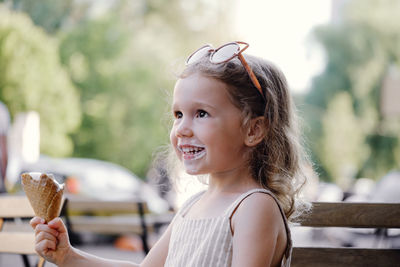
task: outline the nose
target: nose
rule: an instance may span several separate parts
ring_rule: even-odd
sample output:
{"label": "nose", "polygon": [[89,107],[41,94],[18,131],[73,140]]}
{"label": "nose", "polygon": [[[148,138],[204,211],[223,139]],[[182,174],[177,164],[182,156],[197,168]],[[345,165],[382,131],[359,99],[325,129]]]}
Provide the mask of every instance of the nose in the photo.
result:
{"label": "nose", "polygon": [[175,126],[175,135],[178,137],[191,137],[193,134],[191,122],[190,123],[189,119],[181,119]]}

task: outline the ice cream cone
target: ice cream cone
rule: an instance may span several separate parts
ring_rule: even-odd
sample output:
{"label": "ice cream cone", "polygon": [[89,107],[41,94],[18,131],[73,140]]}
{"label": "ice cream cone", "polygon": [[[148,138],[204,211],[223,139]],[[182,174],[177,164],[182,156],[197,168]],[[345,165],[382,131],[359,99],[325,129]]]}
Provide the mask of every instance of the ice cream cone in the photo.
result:
{"label": "ice cream cone", "polygon": [[37,217],[43,218],[47,223],[56,217],[59,216],[64,188],[63,185],[60,185],[55,181],[53,176],[51,175],[35,173],[25,173],[21,175],[22,180],[23,188]]}

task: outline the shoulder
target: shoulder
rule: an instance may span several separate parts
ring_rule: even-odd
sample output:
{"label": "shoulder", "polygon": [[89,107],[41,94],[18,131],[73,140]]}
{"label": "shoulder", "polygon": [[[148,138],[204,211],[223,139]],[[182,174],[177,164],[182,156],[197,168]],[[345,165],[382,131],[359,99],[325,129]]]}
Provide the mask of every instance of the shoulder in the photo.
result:
{"label": "shoulder", "polygon": [[278,264],[285,250],[287,242],[285,223],[277,203],[273,197],[267,193],[257,192],[246,197],[237,208],[231,219],[231,228],[233,236],[233,262],[232,266],[263,266],[268,262],[268,266]]}
{"label": "shoulder", "polygon": [[204,190],[199,192],[198,192],[191,196],[183,202],[183,203],[180,208],[180,212],[184,212],[185,210],[190,208],[195,202],[199,200],[206,191]]}
{"label": "shoulder", "polygon": [[236,228],[242,226],[247,226],[251,225],[258,228],[260,227],[263,228],[267,227],[271,229],[271,226],[276,226],[278,229],[280,225],[284,225],[283,219],[278,205],[275,199],[270,195],[266,193],[260,192],[255,192],[243,199],[232,216],[232,232]]}

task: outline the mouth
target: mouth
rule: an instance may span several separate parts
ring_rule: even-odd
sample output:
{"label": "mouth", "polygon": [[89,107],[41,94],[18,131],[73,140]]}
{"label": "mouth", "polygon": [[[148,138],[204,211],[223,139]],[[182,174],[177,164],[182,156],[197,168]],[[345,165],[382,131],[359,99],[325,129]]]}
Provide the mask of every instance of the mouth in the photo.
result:
{"label": "mouth", "polygon": [[183,159],[188,160],[197,160],[201,158],[206,154],[205,149],[206,148],[201,146],[185,145],[179,145],[178,148],[179,150],[182,154],[183,155]]}

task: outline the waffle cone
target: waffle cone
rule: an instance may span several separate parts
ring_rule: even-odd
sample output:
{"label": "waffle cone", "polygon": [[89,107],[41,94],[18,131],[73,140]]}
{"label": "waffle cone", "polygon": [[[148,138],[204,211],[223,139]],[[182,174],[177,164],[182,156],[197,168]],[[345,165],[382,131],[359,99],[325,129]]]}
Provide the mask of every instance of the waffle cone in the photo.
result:
{"label": "waffle cone", "polygon": [[56,217],[59,216],[64,188],[59,186],[57,182],[51,177],[46,174],[41,174],[39,179],[35,180],[29,173],[25,173],[21,175],[23,188],[34,211],[36,216],[43,218],[47,223]]}

